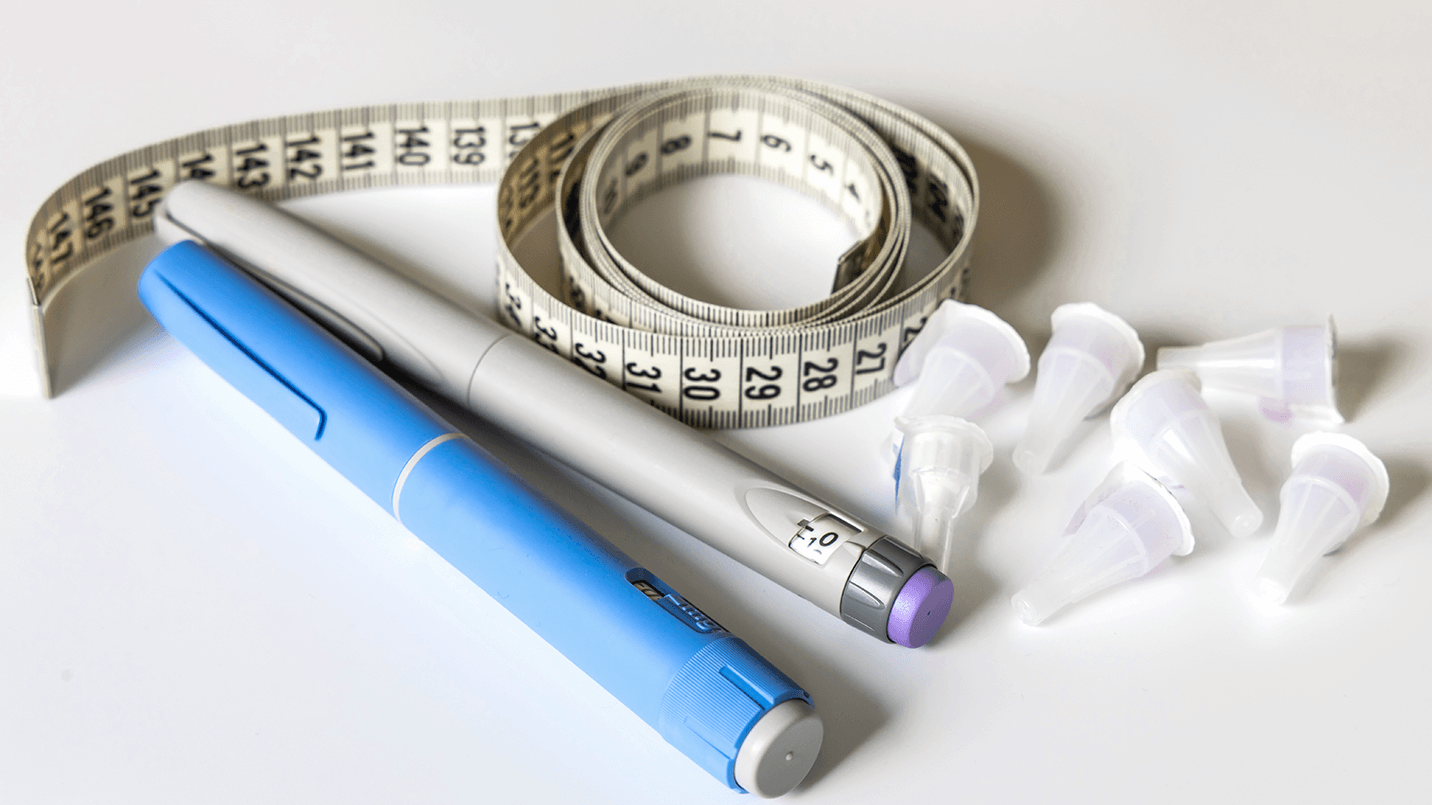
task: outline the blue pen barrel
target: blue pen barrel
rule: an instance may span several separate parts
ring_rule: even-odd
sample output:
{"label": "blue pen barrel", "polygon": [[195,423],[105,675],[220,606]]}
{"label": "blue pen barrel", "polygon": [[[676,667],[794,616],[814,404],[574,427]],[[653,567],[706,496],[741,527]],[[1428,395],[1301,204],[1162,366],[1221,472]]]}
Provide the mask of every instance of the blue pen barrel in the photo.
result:
{"label": "blue pen barrel", "polygon": [[[405,481],[400,502],[401,522],[689,756],[734,788],[731,767],[746,729],[765,712],[787,699],[807,697],[791,680],[604,539],[546,503],[536,492],[469,440],[444,441],[421,460]],[[476,500],[471,493],[473,483],[486,489],[491,496]]]}
{"label": "blue pen barrel", "polygon": [[[571,517],[359,356],[271,291],[199,245],[185,241],[159,254],[140,277],[140,298],[167,330],[431,547],[717,779],[739,791],[737,755],[752,728],[781,703],[810,697],[794,682],[599,535]],[[763,759],[760,772],[746,764],[748,781],[773,772]],[[803,777],[815,750],[792,783]]]}

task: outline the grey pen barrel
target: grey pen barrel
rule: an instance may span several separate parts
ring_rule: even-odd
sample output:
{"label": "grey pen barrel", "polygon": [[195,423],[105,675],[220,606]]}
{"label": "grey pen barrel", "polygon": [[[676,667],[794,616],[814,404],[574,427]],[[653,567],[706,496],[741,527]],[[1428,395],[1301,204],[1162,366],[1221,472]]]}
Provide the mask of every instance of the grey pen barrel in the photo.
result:
{"label": "grey pen barrel", "polygon": [[237,192],[199,182],[183,182],[169,192],[158,228],[166,238],[198,238],[255,274],[372,357],[379,357],[497,426],[576,469],[856,627],[880,639],[914,647],[928,641],[943,622],[953,597],[953,585],[922,556],[849,514],[807,494],[762,467],[485,317],[473,314],[282,211]]}

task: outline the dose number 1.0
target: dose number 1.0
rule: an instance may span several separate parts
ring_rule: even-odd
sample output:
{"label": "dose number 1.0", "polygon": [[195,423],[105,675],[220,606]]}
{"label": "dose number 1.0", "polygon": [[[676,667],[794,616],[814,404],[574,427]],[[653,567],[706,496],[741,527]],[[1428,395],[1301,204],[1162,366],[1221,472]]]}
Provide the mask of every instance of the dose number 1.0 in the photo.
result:
{"label": "dose number 1.0", "polygon": [[801,528],[790,541],[789,547],[802,557],[823,565],[842,543],[863,530],[832,514],[825,514],[810,520],[802,520],[800,524]]}

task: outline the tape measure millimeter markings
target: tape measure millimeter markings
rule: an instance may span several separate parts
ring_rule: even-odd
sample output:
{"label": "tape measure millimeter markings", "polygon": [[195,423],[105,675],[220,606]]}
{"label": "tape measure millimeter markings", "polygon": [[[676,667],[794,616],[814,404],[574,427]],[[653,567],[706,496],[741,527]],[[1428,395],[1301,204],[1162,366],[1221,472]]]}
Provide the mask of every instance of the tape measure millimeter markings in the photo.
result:
{"label": "tape measure millimeter markings", "polygon": [[[264,119],[203,131],[131,151],[83,171],[51,195],[32,220],[25,255],[47,390],[56,358],[43,337],[52,303],[65,285],[102,255],[151,231],[159,203],[176,181],[196,179],[233,187],[269,200],[363,188],[409,184],[497,182],[497,306],[504,323],[583,368],[695,426],[746,427],[792,423],[845,411],[890,391],[895,360],[941,299],[959,296],[968,264],[968,243],[978,212],[978,184],[968,156],[948,133],[908,110],[852,90],[801,80],[767,77],[713,77],[536,97],[373,106]],[[831,295],[815,303],[783,310],[743,310],[686,297],[649,278],[614,249],[606,231],[636,202],[673,185],[724,172],[760,177],[798,190],[823,204],[860,234],[857,243],[840,258]],[[555,213],[562,266],[558,295],[539,286],[513,256],[513,245],[548,213]],[[946,251],[943,260],[922,278],[900,282],[914,223],[925,225]]]}

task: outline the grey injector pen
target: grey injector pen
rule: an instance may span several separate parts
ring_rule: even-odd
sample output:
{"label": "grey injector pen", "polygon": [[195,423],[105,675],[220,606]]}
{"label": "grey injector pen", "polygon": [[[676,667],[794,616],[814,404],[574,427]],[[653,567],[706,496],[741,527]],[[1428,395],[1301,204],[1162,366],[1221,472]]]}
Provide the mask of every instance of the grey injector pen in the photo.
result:
{"label": "grey injector pen", "polygon": [[197,239],[246,268],[375,361],[386,361],[436,391],[871,635],[911,648],[926,644],[943,624],[953,600],[953,584],[929,560],[892,538],[804,492],[760,466],[497,323],[463,309],[278,208],[238,192],[199,181],[185,181],[170,190],[156,229],[164,240]]}

